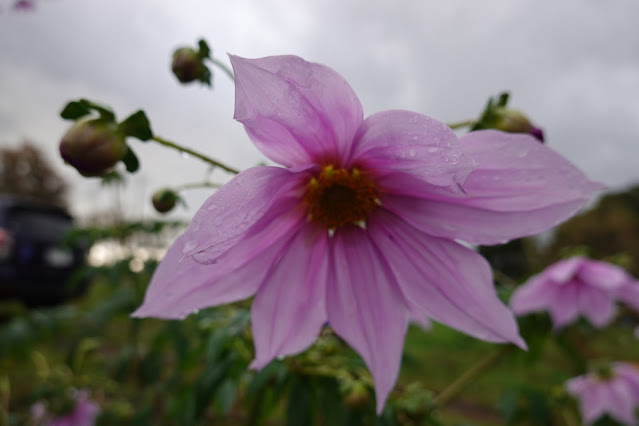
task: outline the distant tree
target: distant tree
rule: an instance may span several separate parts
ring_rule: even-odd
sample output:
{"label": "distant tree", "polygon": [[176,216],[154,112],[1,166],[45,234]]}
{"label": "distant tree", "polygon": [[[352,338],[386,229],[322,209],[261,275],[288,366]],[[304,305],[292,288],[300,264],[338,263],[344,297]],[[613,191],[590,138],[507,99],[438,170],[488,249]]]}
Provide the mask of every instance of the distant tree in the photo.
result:
{"label": "distant tree", "polygon": [[47,203],[62,206],[66,206],[67,183],[57,173],[51,165],[42,151],[36,146],[28,141],[14,148],[0,148],[0,192],[26,196],[40,200]]}
{"label": "distant tree", "polygon": [[602,258],[621,255],[626,259],[628,264],[624,265],[635,277],[639,277],[639,184],[624,191],[607,195],[600,199],[595,207],[577,216],[558,227],[546,254],[550,262],[555,260],[562,255],[562,251],[579,246],[584,246],[591,257],[596,258]]}

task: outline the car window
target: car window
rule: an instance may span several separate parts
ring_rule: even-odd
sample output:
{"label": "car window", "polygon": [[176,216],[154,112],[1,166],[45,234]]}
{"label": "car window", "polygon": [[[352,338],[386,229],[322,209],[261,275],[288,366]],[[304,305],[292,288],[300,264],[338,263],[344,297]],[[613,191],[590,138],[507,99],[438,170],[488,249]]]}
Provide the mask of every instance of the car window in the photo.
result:
{"label": "car window", "polygon": [[10,227],[16,232],[18,232],[22,235],[39,239],[54,240],[58,240],[62,239],[72,226],[72,219],[61,214],[57,214],[54,212],[17,209],[11,212],[9,218]]}

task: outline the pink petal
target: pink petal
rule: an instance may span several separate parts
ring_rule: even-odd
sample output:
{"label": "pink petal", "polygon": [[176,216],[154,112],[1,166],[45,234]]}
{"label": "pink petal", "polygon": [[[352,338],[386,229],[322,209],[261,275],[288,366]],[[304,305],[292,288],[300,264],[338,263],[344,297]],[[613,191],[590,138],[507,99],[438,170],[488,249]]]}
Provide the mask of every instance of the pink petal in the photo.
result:
{"label": "pink petal", "polygon": [[628,281],[615,292],[617,298],[623,303],[639,311],[639,281]]}
{"label": "pink petal", "polygon": [[[198,263],[190,256],[184,254],[184,236],[180,237],[173,245],[156,270],[146,293],[143,305],[132,314],[137,317],[183,318],[195,310],[224,303],[228,303],[250,297],[256,292],[272,265],[283,251],[287,243],[306,220],[291,208],[296,205],[296,201],[285,199],[275,203],[271,212],[246,233],[244,237],[220,257],[220,262],[209,264]],[[287,214],[280,213],[288,210]]]}
{"label": "pink petal", "polygon": [[574,283],[559,284],[549,306],[549,311],[552,318],[555,329],[559,329],[578,318],[579,314],[578,295],[580,290],[579,285]]}
{"label": "pink petal", "polygon": [[595,326],[600,328],[608,324],[612,319],[615,307],[614,302],[610,294],[596,287],[581,285],[577,298],[577,303],[582,314]]}
{"label": "pink petal", "polygon": [[184,242],[184,254],[191,255],[200,252],[205,252],[195,260],[205,263],[212,263],[241,239],[245,232],[267,213],[275,201],[285,196],[298,185],[304,174],[293,174],[290,170],[279,167],[254,167],[241,172],[206,200],[194,216],[182,238]]}
{"label": "pink petal", "polygon": [[375,382],[376,401],[378,414],[383,410],[384,403],[396,380],[400,366],[403,343],[408,321],[408,311],[386,260],[369,240],[366,231],[356,229],[350,230],[338,231],[329,243],[332,254],[331,263],[332,269],[327,288],[327,310],[329,322],[338,335],[348,342],[362,357],[370,370]]}
{"label": "pink petal", "polygon": [[582,257],[573,257],[568,259],[560,261],[550,266],[544,271],[544,275],[546,275],[553,281],[558,284],[562,284],[572,280],[576,276],[580,269],[584,266],[586,259]]}
{"label": "pink petal", "polygon": [[509,304],[515,314],[520,315],[524,315],[533,312],[543,310],[550,305],[551,300],[555,292],[556,283],[548,280],[542,273],[531,278],[528,282],[520,286],[515,290],[510,299]]}
{"label": "pink petal", "polygon": [[354,135],[363,119],[362,107],[356,95],[346,81],[332,69],[319,64],[307,62],[297,56],[276,56],[259,59],[246,59],[231,55],[230,59],[235,72],[236,94],[235,118],[242,123],[254,143],[266,156],[283,165],[290,166],[332,161],[344,164],[350,152]]}
{"label": "pink petal", "polygon": [[496,131],[476,131],[463,136],[460,141],[464,154],[479,163],[477,169],[470,174],[463,187],[466,195],[461,194],[445,196],[439,193],[408,197],[385,194],[380,197],[384,206],[428,234],[451,239],[458,239],[477,244],[495,244],[544,231],[556,225],[570,216],[590,198],[601,186],[591,182],[578,170],[565,159],[528,135],[503,133]]}
{"label": "pink petal", "polygon": [[253,337],[257,356],[251,366],[255,368],[262,368],[276,357],[298,353],[305,349],[314,342],[322,326],[327,320],[325,298],[328,269],[328,258],[326,246],[327,233],[307,226],[288,243],[280,258],[272,267],[260,288],[252,306],[252,319]]}
{"label": "pink petal", "polygon": [[512,342],[524,348],[525,344],[518,332],[517,324],[512,312],[499,300],[494,289],[490,267],[483,257],[473,251],[454,242],[428,236],[413,228],[393,215],[380,212],[368,226],[369,232],[377,248],[390,265],[405,298],[408,303],[415,305],[429,317],[480,339],[497,342]]}
{"label": "pink petal", "polygon": [[608,411],[612,417],[620,421],[625,424],[630,425],[635,424],[634,406],[632,398],[631,391],[625,382],[621,379],[617,377],[607,383],[607,392],[604,394],[607,401]]}
{"label": "pink petal", "polygon": [[599,288],[604,291],[615,291],[619,289],[631,279],[624,269],[618,266],[605,262],[590,260],[584,260],[583,265],[580,269],[579,275],[579,279],[585,283],[593,287]]}
{"label": "pink petal", "polygon": [[403,172],[433,185],[448,187],[460,187],[474,168],[476,164],[463,154],[458,140],[454,132],[445,124],[424,115],[408,111],[392,110],[374,114],[366,119],[356,135],[353,156],[354,163],[377,172],[384,171]]}

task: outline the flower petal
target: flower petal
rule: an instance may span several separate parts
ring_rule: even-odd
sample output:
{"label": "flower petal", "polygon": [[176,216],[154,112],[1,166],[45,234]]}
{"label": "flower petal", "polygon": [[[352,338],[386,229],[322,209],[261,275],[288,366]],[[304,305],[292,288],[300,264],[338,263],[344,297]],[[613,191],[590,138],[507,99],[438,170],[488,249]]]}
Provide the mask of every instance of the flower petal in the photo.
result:
{"label": "flower petal", "polygon": [[579,313],[578,297],[580,290],[580,284],[571,282],[557,286],[548,309],[553,322],[554,329],[558,329],[577,319]]}
{"label": "flower petal", "polygon": [[608,411],[611,416],[624,424],[629,425],[636,424],[636,418],[634,414],[634,407],[631,390],[627,383],[621,378],[618,377],[608,382],[605,396],[607,400]]}
{"label": "flower petal", "polygon": [[[270,268],[283,251],[288,241],[305,222],[305,218],[292,209],[296,204],[295,200],[284,199],[275,202],[271,212],[266,215],[231,248],[222,254],[219,262],[207,264],[196,261],[193,257],[184,254],[185,239],[183,234],[172,246],[156,270],[147,291],[142,306],[132,314],[137,317],[183,318],[195,310],[224,303],[228,303],[250,297],[256,292]],[[281,211],[289,211],[282,215]]]}
{"label": "flower petal", "polygon": [[464,185],[465,194],[449,194],[434,193],[420,197],[395,196],[383,193],[380,198],[384,205],[413,225],[432,235],[480,244],[495,244],[544,231],[566,219],[582,206],[601,185],[589,181],[584,175],[565,159],[528,135],[506,133],[488,130],[469,133],[460,139],[463,153],[478,163],[478,167],[470,175]]}
{"label": "flower petal", "polygon": [[628,282],[616,291],[616,295],[619,300],[623,303],[639,311],[639,281],[631,281]]}
{"label": "flower petal", "polygon": [[326,247],[327,234],[306,226],[288,243],[279,260],[272,267],[260,288],[253,303],[251,316],[256,357],[251,366],[258,369],[263,367],[276,357],[298,353],[314,342],[322,326],[327,320],[325,305],[326,286],[328,271],[328,257]]}
{"label": "flower petal", "polygon": [[259,150],[271,159],[286,166],[302,165],[327,161],[336,161],[343,164],[350,153],[353,138],[363,119],[361,104],[349,84],[335,71],[320,64],[307,62],[297,56],[275,56],[258,59],[246,59],[231,55],[230,59],[235,73],[236,93],[235,119],[243,123],[247,132]]}
{"label": "flower petal", "polygon": [[284,196],[299,183],[299,179],[304,176],[300,173],[296,174],[287,169],[279,167],[255,167],[243,171],[208,198],[196,213],[182,237],[185,255],[191,255],[201,252],[205,252],[195,259],[203,263],[212,263],[240,240],[246,231],[265,215],[272,207],[274,202]]}
{"label": "flower petal", "polygon": [[611,321],[614,314],[614,301],[610,294],[596,287],[582,285],[577,296],[577,302],[579,309],[583,316],[587,317],[594,326],[600,328],[606,325]]}
{"label": "flower petal", "polygon": [[335,332],[351,345],[364,359],[375,381],[376,403],[378,414],[382,411],[386,398],[393,387],[398,375],[401,359],[404,338],[409,317],[408,310],[385,259],[369,240],[366,231],[357,229],[349,230],[338,230],[329,243],[332,254],[331,262],[332,268],[327,287],[327,307],[328,319]]}
{"label": "flower petal", "polygon": [[400,110],[391,110],[374,114],[365,120],[356,135],[353,156],[353,162],[377,173],[383,171],[404,172],[432,185],[448,187],[460,187],[474,168],[475,162],[463,155],[459,142],[454,132],[443,123],[422,114]]}
{"label": "flower petal", "polygon": [[510,299],[509,304],[513,311],[517,315],[523,315],[537,311],[544,310],[550,305],[556,284],[548,280],[544,275],[538,275],[533,277],[526,283],[520,286],[515,290]]}
{"label": "flower petal", "polygon": [[376,246],[391,267],[406,301],[417,306],[429,317],[480,339],[496,342],[511,342],[523,348],[527,345],[518,333],[518,327],[512,312],[497,297],[493,284],[490,267],[483,257],[473,251],[454,242],[428,236],[410,226],[391,214],[379,212],[367,227]]}

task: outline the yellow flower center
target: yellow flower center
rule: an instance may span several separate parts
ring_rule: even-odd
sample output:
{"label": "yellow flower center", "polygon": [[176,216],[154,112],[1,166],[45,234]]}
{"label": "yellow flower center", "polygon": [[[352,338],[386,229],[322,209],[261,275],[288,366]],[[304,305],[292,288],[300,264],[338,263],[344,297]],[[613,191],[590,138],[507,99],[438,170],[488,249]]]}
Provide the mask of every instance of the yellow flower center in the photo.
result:
{"label": "yellow flower center", "polygon": [[326,226],[331,232],[342,226],[351,224],[365,227],[367,215],[380,204],[377,194],[376,186],[368,176],[357,168],[345,169],[329,165],[323,167],[318,175],[310,179],[307,185],[304,200],[307,209],[308,221]]}

